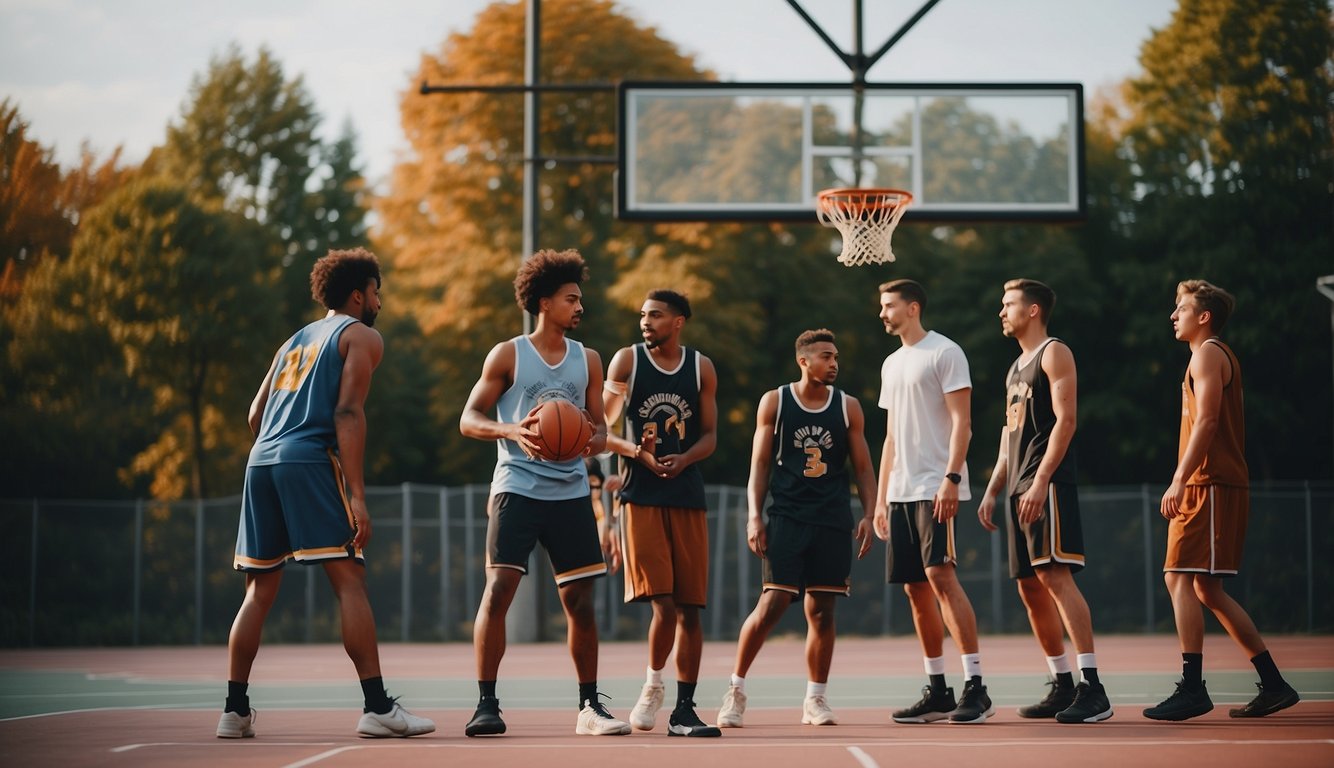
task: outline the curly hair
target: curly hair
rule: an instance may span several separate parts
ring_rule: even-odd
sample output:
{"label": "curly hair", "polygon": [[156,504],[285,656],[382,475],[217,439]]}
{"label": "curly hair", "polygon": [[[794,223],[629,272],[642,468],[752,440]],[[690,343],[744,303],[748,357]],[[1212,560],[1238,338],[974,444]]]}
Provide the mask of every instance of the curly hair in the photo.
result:
{"label": "curly hair", "polygon": [[310,280],[312,298],[329,309],[337,309],[345,305],[353,290],[364,290],[369,280],[374,279],[378,288],[381,283],[381,274],[378,259],[374,254],[362,247],[344,250],[329,250],[327,254],[316,261],[312,269]]}
{"label": "curly hair", "polygon": [[581,283],[588,278],[588,268],[582,256],[575,249],[557,251],[546,249],[535,253],[520,265],[514,283],[516,301],[520,307],[533,316],[540,313],[540,299],[552,297],[562,285],[570,283]]}
{"label": "curly hair", "polygon": [[835,336],[833,332],[827,329],[821,328],[822,329],[807,330],[801,333],[797,338],[795,342],[795,350],[798,356],[804,355],[809,347],[822,342],[835,343]]}

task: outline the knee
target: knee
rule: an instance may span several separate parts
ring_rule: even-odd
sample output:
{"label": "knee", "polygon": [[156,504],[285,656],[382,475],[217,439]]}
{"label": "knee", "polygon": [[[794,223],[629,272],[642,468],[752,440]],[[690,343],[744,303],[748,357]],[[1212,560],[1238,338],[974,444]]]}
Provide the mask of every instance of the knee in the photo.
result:
{"label": "knee", "polygon": [[595,614],[593,592],[585,585],[577,582],[566,586],[562,590],[562,603],[567,614],[571,620],[582,623],[592,622]]}
{"label": "knee", "polygon": [[698,630],[700,626],[700,612],[698,607],[694,606],[677,606],[677,622],[686,632],[693,632]]}
{"label": "knee", "polygon": [[811,627],[821,630],[826,630],[833,626],[834,616],[833,605],[822,601],[814,601],[807,606],[806,613],[808,622]]}
{"label": "knee", "polygon": [[671,597],[660,597],[652,600],[652,608],[655,619],[661,623],[670,624],[675,624],[681,614],[678,609],[674,601]]}
{"label": "knee", "polygon": [[1214,609],[1221,603],[1222,590],[1220,579],[1202,577],[1194,579],[1194,593],[1198,600],[1207,608]]}

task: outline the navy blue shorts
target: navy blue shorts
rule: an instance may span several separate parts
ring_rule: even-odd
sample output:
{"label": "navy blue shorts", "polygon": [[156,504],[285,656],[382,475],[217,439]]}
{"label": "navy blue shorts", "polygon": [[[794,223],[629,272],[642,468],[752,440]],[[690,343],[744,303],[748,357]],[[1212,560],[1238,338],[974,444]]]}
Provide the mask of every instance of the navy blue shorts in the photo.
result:
{"label": "navy blue shorts", "polygon": [[771,515],[766,526],[766,553],[763,566],[763,590],[779,590],[799,596],[803,591],[848,595],[850,591],[850,577],[852,558],[852,539],[849,531],[801,522],[782,515]]}
{"label": "navy blue shorts", "polygon": [[487,567],[511,568],[526,574],[530,554],[539,542],[546,550],[558,585],[586,578],[605,575],[608,570],[604,560],[590,496],[566,500],[540,500],[502,491],[492,498],[487,530]]}
{"label": "navy blue shorts", "polygon": [[345,496],[343,475],[337,459],[332,453],[328,464],[294,463],[251,466],[246,469],[239,529],[233,565],[237,571],[268,571],[283,567],[289,558],[304,563],[315,563],[330,559],[353,558],[364,563],[363,553],[353,548],[351,541],[355,531],[352,515]]}

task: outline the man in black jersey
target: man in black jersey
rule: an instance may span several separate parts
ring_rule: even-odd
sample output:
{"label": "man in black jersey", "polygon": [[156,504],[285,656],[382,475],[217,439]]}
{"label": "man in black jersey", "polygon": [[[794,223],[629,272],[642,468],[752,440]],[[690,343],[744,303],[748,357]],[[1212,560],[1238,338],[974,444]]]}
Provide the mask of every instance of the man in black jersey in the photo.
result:
{"label": "man in black jersey", "polygon": [[[1050,287],[1036,280],[1018,279],[1005,282],[1000,315],[1003,334],[1016,340],[1022,352],[1007,373],[1007,423],[1001,435],[998,459],[978,509],[979,520],[988,531],[998,530],[992,519],[997,495],[1008,485],[1009,509],[1007,520],[1011,576],[1016,579],[1032,628],[1052,671],[1051,692],[1039,703],[1018,709],[1022,718],[1053,718],[1062,723],[1095,723],[1111,718],[1113,711],[1098,675],[1090,610],[1072,575],[1085,565],[1077,492],[1073,439],[1076,427],[1077,377],[1073,354],[1066,344],[1048,335],[1047,327],[1056,296]],[[1077,651],[1077,664],[1084,680],[1076,687],[1064,649],[1063,627]]]}
{"label": "man in black jersey", "polygon": [[626,601],[646,601],[652,603],[647,680],[630,717],[631,725],[640,730],[652,730],[665,693],[661,674],[669,655],[675,650],[678,694],[668,725],[668,736],[717,737],[721,731],[700,721],[693,703],[704,639],[699,616],[707,597],[709,553],[704,482],[697,463],[713,453],[716,443],[716,372],[709,358],[681,344],[680,335],[691,313],[688,298],[677,292],[660,288],[649,293],[639,313],[643,343],[619,349],[610,362],[602,399],[609,427],[625,415],[622,435],[609,434],[608,448],[623,458],[625,476],[620,490],[622,531],[609,539],[612,569],[621,553],[624,557]]}
{"label": "man in black jersey", "polygon": [[[832,332],[823,329],[803,332],[796,340],[796,359],[802,375],[799,381],[765,393],[758,408],[749,479],[747,536],[750,549],[764,560],[763,590],[757,605],[740,630],[735,668],[717,720],[721,727],[741,727],[746,703],[745,676],[769,633],[787,609],[803,592],[808,629],[806,652],[809,676],[802,716],[803,724],[832,725],[838,721],[827,703],[826,689],[835,641],[835,595],[848,595],[851,564],[850,537],[855,536],[860,559],[872,545],[876,481],[864,432],[864,416],[859,400],[832,386],[838,374],[838,352]],[[863,514],[854,526],[846,463],[851,458]],[[767,495],[772,494],[767,526],[760,513]]]}

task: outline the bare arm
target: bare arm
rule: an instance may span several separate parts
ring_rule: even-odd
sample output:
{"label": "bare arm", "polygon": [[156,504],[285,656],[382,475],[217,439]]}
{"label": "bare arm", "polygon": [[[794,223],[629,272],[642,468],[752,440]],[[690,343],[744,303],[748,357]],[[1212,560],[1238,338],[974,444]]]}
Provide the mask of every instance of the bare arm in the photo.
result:
{"label": "bare arm", "polygon": [[896,453],[893,432],[893,415],[887,411],[886,434],[882,449],[877,487],[877,493],[874,503],[875,510],[873,519],[874,529],[878,537],[883,540],[888,540],[888,488]]}
{"label": "bare arm", "polygon": [[1191,357],[1189,367],[1196,404],[1195,418],[1186,447],[1160,504],[1160,511],[1164,517],[1171,519],[1179,515],[1186,482],[1202,464],[1219,426],[1219,417],[1226,374],[1231,365],[1227,355],[1214,344],[1203,344]]}
{"label": "bare arm", "polygon": [[602,397],[603,389],[602,363],[599,355],[596,351],[585,347],[588,375],[588,381],[585,393],[585,408],[591,420],[594,434],[584,452],[584,456],[594,456],[603,452],[606,448],[608,432]]}
{"label": "bare arm", "polygon": [[864,416],[860,403],[855,397],[844,395],[848,416],[848,441],[859,498],[863,509],[863,516],[857,523],[854,535],[859,544],[858,555],[859,560],[869,551],[873,537],[872,532],[876,503],[875,493],[878,485],[864,433]]}
{"label": "bare arm", "polygon": [[[951,426],[946,473],[959,473],[964,465],[971,436],[971,387],[944,393],[945,405],[951,420]],[[935,519],[941,523],[951,519],[957,514],[960,491],[958,485],[943,477],[934,498],[933,511]]]}
{"label": "bare arm", "polygon": [[1008,443],[1009,431],[1008,427],[1002,427],[1000,434],[1000,439],[997,459],[990,478],[979,504],[978,513],[980,523],[987,531],[996,531],[999,527],[992,521],[993,513],[997,497],[1006,486],[1008,473]]}
{"label": "bare arm", "polygon": [[1076,430],[1077,412],[1077,376],[1073,355],[1068,347],[1062,343],[1054,342],[1049,344],[1042,355],[1041,366],[1050,383],[1053,412],[1056,420],[1044,455],[1035,473],[1032,485],[1019,499],[1018,516],[1021,522],[1030,523],[1039,519],[1045,504],[1051,477],[1066,455]]}
{"label": "bare arm", "polygon": [[530,427],[536,420],[530,416],[517,424],[500,422],[489,415],[493,412],[499,398],[512,384],[516,359],[514,343],[507,341],[498,344],[490,351],[484,363],[481,375],[470,393],[460,419],[460,431],[464,436],[491,441],[506,439],[514,440],[530,456],[537,456],[537,447],[531,440],[537,435]]}
{"label": "bare arm", "polygon": [[253,399],[248,412],[248,424],[253,436],[257,437],[262,423],[263,413],[272,388],[273,381],[279,362],[279,357],[276,353],[268,371]]}
{"label": "bare arm", "polygon": [[700,427],[699,437],[693,445],[683,453],[657,457],[662,470],[658,473],[665,477],[675,477],[687,467],[712,455],[716,448],[717,439],[716,372],[710,359],[700,354],[699,359],[700,387],[698,416]]}
{"label": "bare arm", "polygon": [[344,360],[334,418],[340,463],[356,529],[353,539],[354,548],[361,549],[368,543],[371,532],[369,515],[365,505],[364,466],[365,443],[367,430],[364,407],[369,391],[373,372],[380,362],[384,351],[383,339],[377,331],[360,323],[351,323],[339,337],[339,351],[344,355]]}
{"label": "bare arm", "polygon": [[757,556],[764,557],[767,544],[762,514],[764,502],[768,492],[770,467],[772,459],[774,432],[777,415],[778,392],[772,390],[764,394],[757,409],[757,424],[753,440],[750,473],[747,489],[748,506],[747,527],[747,540],[750,548]]}

